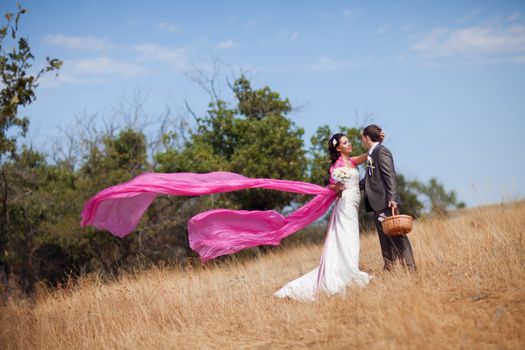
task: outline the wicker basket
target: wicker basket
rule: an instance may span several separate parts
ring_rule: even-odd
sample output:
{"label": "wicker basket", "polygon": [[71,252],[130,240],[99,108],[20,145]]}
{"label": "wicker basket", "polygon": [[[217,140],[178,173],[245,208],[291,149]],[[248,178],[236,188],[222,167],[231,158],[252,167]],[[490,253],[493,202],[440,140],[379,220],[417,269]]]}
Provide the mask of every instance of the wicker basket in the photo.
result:
{"label": "wicker basket", "polygon": [[397,213],[397,209],[392,208],[392,216],[385,218],[382,222],[382,226],[383,230],[387,235],[392,236],[398,236],[407,234],[412,231],[413,223],[413,218],[408,215],[400,215]]}

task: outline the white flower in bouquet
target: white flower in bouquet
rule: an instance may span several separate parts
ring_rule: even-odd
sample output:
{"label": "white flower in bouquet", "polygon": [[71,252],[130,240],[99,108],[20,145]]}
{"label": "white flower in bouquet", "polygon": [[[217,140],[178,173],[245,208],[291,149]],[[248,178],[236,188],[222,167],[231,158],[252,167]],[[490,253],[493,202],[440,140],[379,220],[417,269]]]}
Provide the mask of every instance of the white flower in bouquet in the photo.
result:
{"label": "white flower in bouquet", "polygon": [[341,168],[336,168],[332,173],[332,179],[337,183],[344,183],[349,181],[352,175],[350,169],[346,167],[339,167]]}

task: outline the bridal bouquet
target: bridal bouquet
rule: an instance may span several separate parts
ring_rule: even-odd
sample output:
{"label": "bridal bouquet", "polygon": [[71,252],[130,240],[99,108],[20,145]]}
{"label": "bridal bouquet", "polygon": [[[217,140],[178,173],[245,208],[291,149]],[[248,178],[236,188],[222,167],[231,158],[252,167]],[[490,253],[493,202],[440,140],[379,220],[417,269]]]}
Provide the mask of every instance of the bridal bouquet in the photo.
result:
{"label": "bridal bouquet", "polygon": [[351,173],[350,169],[346,167],[342,167],[335,169],[332,174],[332,176],[333,180],[337,183],[344,183],[350,180],[352,174]]}

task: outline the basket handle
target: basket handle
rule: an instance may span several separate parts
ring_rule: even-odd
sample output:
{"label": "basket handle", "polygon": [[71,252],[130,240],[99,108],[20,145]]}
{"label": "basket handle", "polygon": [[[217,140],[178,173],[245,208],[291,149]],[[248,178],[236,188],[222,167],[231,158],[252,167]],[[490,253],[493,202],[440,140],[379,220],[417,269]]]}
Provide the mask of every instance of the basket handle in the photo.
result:
{"label": "basket handle", "polygon": [[399,215],[398,209],[393,207],[391,207],[392,209],[392,216]]}

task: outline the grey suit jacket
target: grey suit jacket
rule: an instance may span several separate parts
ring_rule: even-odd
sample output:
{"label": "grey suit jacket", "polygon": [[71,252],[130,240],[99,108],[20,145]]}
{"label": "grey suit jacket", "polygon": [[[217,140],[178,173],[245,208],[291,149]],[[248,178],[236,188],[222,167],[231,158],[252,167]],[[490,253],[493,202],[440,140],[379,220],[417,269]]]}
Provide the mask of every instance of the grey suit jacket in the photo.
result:
{"label": "grey suit jacket", "polygon": [[396,201],[400,206],[401,204],[397,191],[397,181],[393,158],[391,153],[383,144],[378,144],[374,149],[371,155],[373,169],[365,167],[366,172],[364,177],[360,182],[360,188],[364,190],[365,200],[365,206],[367,211],[380,211],[388,207],[388,201]]}

